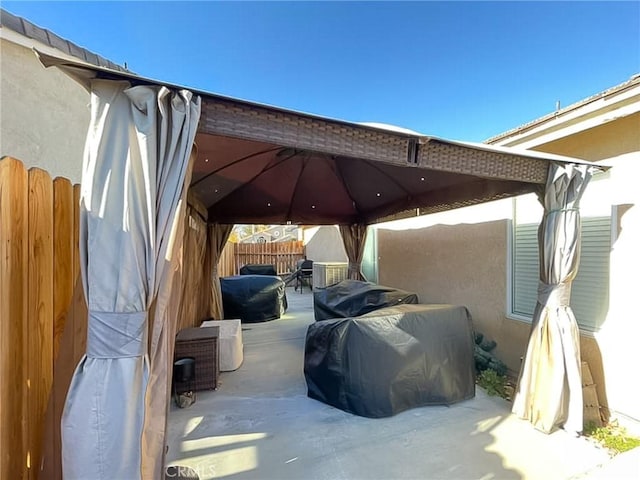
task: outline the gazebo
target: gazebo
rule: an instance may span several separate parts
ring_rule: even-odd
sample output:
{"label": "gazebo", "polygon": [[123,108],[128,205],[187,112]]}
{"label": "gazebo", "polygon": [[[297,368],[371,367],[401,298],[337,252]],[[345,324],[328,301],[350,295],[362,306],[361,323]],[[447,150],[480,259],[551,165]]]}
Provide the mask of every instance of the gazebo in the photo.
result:
{"label": "gazebo", "polygon": [[[339,225],[349,260],[350,278],[358,278],[367,225],[386,220],[432,213],[536,191],[546,211],[539,230],[541,270],[537,309],[512,411],[546,433],[559,426],[578,433],[582,428],[582,395],[577,323],[569,306],[571,283],[578,269],[580,228],[579,201],[595,166],[575,158],[440,139],[405,130],[345,122],[202,92],[88,64],[38,54],[44,66],[57,66],[81,83],[91,92],[91,119],[83,163],[80,242],[82,279],[89,312],[87,354],[77,368],[68,393],[62,422],[63,470],[67,478],[161,478],[174,342],[187,274],[186,257],[202,259],[195,263],[205,281],[188,297],[203,298],[208,316],[220,318],[220,288],[215,265],[234,223]],[[189,225],[187,211],[207,224],[204,240],[182,249]]]}

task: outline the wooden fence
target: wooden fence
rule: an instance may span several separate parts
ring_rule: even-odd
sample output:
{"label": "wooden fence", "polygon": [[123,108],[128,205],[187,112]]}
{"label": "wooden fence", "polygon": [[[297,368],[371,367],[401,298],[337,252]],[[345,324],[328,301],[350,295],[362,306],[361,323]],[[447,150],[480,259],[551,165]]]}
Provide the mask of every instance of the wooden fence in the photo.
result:
{"label": "wooden fence", "polygon": [[[85,351],[86,341],[86,308],[79,278],[78,229],[79,187],[62,178],[51,179],[47,172],[36,168],[26,169],[20,161],[4,157],[0,162],[0,310],[0,377],[2,381],[0,395],[0,478],[60,478],[60,417],[73,369]],[[42,452],[48,452],[50,463],[46,467],[47,474],[40,474]],[[63,329],[68,337],[64,355],[59,355]]]}
{"label": "wooden fence", "polygon": [[293,241],[289,242],[257,243],[228,243],[222,253],[218,267],[219,276],[224,276],[235,275],[239,273],[240,267],[247,264],[269,264],[274,265],[278,274],[281,275],[293,271],[297,261],[303,259],[305,255],[305,249],[302,241]]}

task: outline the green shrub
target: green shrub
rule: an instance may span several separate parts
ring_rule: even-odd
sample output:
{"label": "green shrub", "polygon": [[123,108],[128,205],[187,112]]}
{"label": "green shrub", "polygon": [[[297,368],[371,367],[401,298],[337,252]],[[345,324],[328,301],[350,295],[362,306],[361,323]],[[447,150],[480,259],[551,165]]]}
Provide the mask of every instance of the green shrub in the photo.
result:
{"label": "green shrub", "polygon": [[627,435],[626,430],[618,425],[614,421],[606,426],[598,427],[591,423],[586,426],[584,433],[586,436],[590,437],[615,454],[624,452],[640,446],[640,439]]}
{"label": "green shrub", "polygon": [[506,376],[498,374],[497,372],[491,369],[485,369],[477,377],[477,384],[481,387],[491,396],[499,396],[506,399],[507,395],[506,388],[507,384],[507,380]]}

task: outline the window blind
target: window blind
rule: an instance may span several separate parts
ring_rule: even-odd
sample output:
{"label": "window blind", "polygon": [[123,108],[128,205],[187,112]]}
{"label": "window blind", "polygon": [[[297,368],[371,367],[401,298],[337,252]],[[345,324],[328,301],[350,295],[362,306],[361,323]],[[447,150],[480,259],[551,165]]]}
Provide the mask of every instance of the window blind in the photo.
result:
{"label": "window blind", "polygon": [[[608,308],[609,292],[609,263],[611,244],[611,217],[582,217],[581,253],[579,269],[572,286],[571,305],[580,328],[589,331],[597,331],[605,319]],[[528,317],[532,317],[536,302],[539,277],[539,264],[537,235],[538,225],[529,223],[515,225],[512,255],[512,313]]]}

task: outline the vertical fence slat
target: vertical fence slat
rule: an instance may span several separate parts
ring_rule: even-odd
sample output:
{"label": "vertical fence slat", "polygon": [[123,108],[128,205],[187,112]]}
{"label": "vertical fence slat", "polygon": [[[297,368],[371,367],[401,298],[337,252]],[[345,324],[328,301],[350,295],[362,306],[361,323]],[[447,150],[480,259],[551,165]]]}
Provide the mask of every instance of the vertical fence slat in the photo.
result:
{"label": "vertical fence slat", "polygon": [[67,311],[71,302],[75,280],[73,260],[74,237],[73,232],[75,210],[73,188],[71,182],[67,179],[58,177],[54,181],[54,209],[53,213],[54,223],[54,328],[53,332],[54,340],[54,360],[57,356],[60,340],[66,320]]}
{"label": "vertical fence slat", "polygon": [[23,345],[23,333],[22,322],[27,316],[27,273],[24,268],[28,260],[28,174],[20,162],[11,158],[0,159],[0,256],[3,260],[0,269],[0,377],[2,384],[0,391],[0,478],[18,478],[22,477],[26,467],[25,445],[23,441],[23,390],[25,386],[22,349]]}
{"label": "vertical fence slat", "polygon": [[23,337],[26,341],[26,347],[24,351],[24,363],[27,367],[26,388],[26,403],[27,408],[26,421],[27,458],[28,478],[35,479],[40,469],[41,445],[44,429],[44,417],[53,380],[53,183],[46,171],[33,167],[29,172],[29,198],[28,202],[29,228],[28,236],[29,240],[28,297],[28,315],[23,323]]}
{"label": "vertical fence slat", "polygon": [[[54,365],[58,356],[60,344],[70,308],[76,279],[73,261],[74,239],[74,219],[77,212],[74,206],[74,199],[73,186],[69,180],[59,177],[54,180],[54,210],[53,214],[54,224],[54,302],[53,351]],[[60,434],[60,419],[66,390],[54,376],[54,382],[51,402],[53,414],[49,415],[48,419],[51,423],[47,430],[50,434],[50,438],[45,439],[45,447],[51,447],[47,454],[47,460],[52,464],[46,466],[48,476],[61,479],[61,472],[60,451],[61,447]],[[54,375],[58,374],[59,368],[54,370]],[[66,369],[72,368],[69,364]],[[69,361],[72,356],[68,355]]]}

